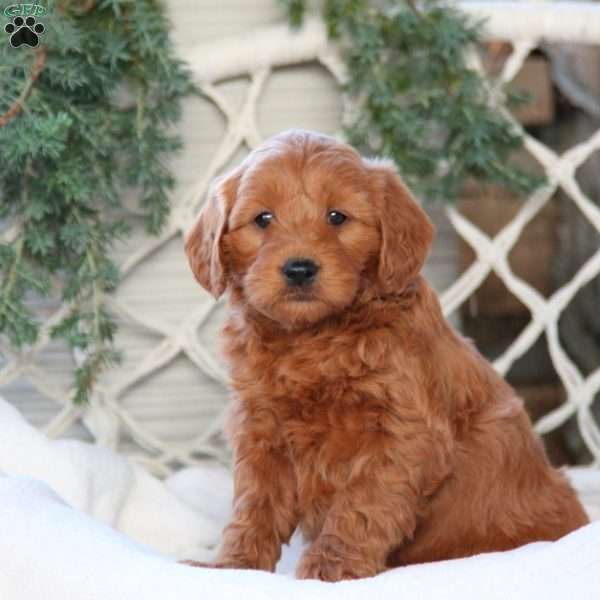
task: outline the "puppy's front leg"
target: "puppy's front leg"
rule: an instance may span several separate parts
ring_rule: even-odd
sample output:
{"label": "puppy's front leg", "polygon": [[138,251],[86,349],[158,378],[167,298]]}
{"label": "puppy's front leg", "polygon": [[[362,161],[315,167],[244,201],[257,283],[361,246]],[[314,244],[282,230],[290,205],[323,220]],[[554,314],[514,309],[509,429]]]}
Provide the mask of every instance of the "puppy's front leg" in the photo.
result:
{"label": "puppy's front leg", "polygon": [[373,576],[385,570],[385,561],[388,554],[401,540],[411,538],[417,523],[418,496],[409,485],[398,482],[391,488],[381,489],[376,482],[364,479],[345,490],[335,502],[328,514],[322,532],[304,554],[297,568],[296,574],[300,578],[318,579],[326,581],[332,581]]}
{"label": "puppy's front leg", "polygon": [[288,542],[298,523],[296,507],[295,481],[293,469],[285,447],[280,438],[280,429],[271,411],[258,408],[249,400],[245,402],[234,402],[227,428],[234,455],[234,497],[232,522],[224,529],[222,545],[215,564],[203,566],[273,570],[279,558],[282,544]]}
{"label": "puppy's front leg", "polygon": [[423,430],[421,438],[416,436],[411,444],[403,443],[395,448],[381,447],[377,444],[371,445],[368,458],[358,455],[356,468],[352,468],[352,474],[346,486],[338,490],[319,535],[303,556],[296,570],[297,577],[332,581],[373,576],[386,569],[386,558],[393,549],[412,539],[425,498],[434,492],[450,471],[442,446],[434,441],[433,437]]}
{"label": "puppy's front leg", "polygon": [[296,527],[298,521],[296,513],[293,474],[290,462],[279,449],[274,448],[265,440],[258,444],[254,441],[251,448],[237,459],[234,475],[234,517],[224,531],[222,544],[217,563],[225,566],[273,571],[280,556],[282,544],[288,542]]}

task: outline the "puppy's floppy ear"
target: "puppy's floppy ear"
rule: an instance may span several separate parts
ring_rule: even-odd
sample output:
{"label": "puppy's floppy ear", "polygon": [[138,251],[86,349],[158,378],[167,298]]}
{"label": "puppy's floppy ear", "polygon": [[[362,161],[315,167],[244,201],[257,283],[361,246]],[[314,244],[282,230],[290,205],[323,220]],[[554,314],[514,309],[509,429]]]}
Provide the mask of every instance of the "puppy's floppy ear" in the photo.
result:
{"label": "puppy's floppy ear", "polygon": [[225,232],[228,218],[236,199],[237,191],[243,170],[239,168],[231,173],[219,178],[213,183],[206,202],[195,224],[187,235],[185,241],[185,250],[191,268],[198,282],[217,299],[223,294],[227,285],[227,279],[226,266],[223,261],[222,238]]}
{"label": "puppy's floppy ear", "polygon": [[370,170],[377,203],[380,211],[381,244],[378,268],[378,280],[384,292],[402,291],[419,273],[427,257],[433,239],[434,227],[425,213],[417,203],[399,176],[393,164],[387,162],[367,161],[367,168]]}

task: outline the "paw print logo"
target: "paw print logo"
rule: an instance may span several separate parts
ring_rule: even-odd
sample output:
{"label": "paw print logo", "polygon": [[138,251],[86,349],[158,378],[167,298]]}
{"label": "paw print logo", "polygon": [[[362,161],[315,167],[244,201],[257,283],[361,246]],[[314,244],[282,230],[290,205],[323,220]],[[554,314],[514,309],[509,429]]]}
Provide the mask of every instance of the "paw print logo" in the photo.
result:
{"label": "paw print logo", "polygon": [[42,23],[36,22],[35,17],[29,16],[25,19],[20,16],[15,16],[11,23],[6,24],[5,28],[5,32],[11,35],[10,40],[11,47],[17,48],[24,45],[34,48],[39,45],[39,36],[44,34],[46,28]]}

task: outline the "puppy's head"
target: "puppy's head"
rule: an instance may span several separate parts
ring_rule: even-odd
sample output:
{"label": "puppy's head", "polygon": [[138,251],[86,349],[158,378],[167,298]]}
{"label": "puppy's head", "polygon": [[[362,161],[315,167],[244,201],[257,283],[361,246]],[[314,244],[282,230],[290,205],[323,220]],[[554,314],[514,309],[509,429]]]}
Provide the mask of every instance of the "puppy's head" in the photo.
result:
{"label": "puppy's head", "polygon": [[295,130],[273,137],[256,150],[233,172],[217,180],[199,219],[188,235],[185,246],[190,265],[199,283],[218,298],[228,286],[238,288],[246,302],[259,312],[291,329],[310,324],[351,307],[361,290],[371,286],[381,295],[402,291],[416,276],[424,263],[433,235],[433,227],[389,163],[365,160],[352,148],[329,137],[315,133]]}

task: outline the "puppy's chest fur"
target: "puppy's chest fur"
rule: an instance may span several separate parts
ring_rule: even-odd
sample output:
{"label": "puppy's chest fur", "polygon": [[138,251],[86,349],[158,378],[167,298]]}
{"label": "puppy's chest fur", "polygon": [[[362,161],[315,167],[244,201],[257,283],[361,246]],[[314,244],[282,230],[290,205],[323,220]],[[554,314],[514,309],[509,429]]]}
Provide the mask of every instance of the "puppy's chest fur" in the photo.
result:
{"label": "puppy's chest fur", "polygon": [[[225,350],[230,360],[237,417],[231,427],[252,427],[277,450],[283,452],[291,459],[301,498],[309,503],[317,499],[321,501],[346,483],[356,457],[367,449],[375,451],[379,440],[392,434],[393,423],[405,415],[413,420],[415,409],[409,398],[403,398],[402,383],[412,369],[407,363],[405,374],[397,359],[392,365],[392,347],[398,342],[391,329],[330,331],[299,334],[286,340],[265,340],[229,325],[225,331],[228,342]],[[395,390],[390,387],[390,372],[393,367]],[[229,431],[235,447],[235,431]]]}

